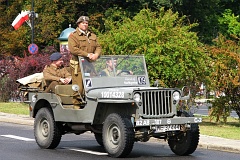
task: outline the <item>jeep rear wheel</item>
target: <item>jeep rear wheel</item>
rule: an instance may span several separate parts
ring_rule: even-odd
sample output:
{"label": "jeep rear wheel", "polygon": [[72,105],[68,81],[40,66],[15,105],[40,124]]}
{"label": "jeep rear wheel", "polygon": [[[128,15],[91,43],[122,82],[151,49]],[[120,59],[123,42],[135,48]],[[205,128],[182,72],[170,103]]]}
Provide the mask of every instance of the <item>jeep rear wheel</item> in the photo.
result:
{"label": "jeep rear wheel", "polygon": [[100,146],[103,146],[103,141],[102,134],[100,133],[94,133],[96,141],[97,141]]}
{"label": "jeep rear wheel", "polygon": [[52,113],[49,108],[41,108],[37,113],[34,123],[34,133],[35,139],[37,143],[40,148],[48,149],[52,149],[57,147],[61,140],[62,135],[58,125],[57,124],[54,120]]}
{"label": "jeep rear wheel", "polygon": [[114,113],[111,113],[106,119],[103,126],[103,142],[105,149],[111,157],[125,157],[131,153],[134,143],[134,135],[133,126],[131,122],[130,118],[124,117],[118,114]]}
{"label": "jeep rear wheel", "polygon": [[[191,130],[185,131],[187,132],[182,132],[182,131],[175,136],[169,138],[168,142],[169,146],[174,153],[181,156],[192,154],[196,149],[198,145],[200,133],[198,124],[191,124]],[[182,117],[189,117],[189,114],[185,112],[183,114],[182,112]]]}

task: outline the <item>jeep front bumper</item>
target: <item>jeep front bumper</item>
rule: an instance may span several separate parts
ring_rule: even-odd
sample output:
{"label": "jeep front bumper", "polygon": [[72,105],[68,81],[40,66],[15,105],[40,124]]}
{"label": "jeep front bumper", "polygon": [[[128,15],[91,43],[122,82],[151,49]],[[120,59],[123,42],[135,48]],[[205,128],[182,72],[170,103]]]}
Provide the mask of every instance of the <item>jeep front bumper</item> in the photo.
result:
{"label": "jeep front bumper", "polygon": [[202,122],[202,118],[200,117],[173,117],[175,118],[170,118],[154,119],[139,119],[134,122],[136,122],[135,125],[137,127],[150,126],[167,125],[174,125],[178,124],[180,125],[187,124],[200,123]]}

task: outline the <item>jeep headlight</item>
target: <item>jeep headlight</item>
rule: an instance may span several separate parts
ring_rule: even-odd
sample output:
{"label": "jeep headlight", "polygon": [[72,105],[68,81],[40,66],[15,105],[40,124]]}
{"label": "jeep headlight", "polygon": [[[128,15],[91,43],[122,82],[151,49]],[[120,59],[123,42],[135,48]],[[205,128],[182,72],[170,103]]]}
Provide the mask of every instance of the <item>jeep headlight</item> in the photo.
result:
{"label": "jeep headlight", "polygon": [[135,93],[133,98],[135,101],[136,102],[140,102],[141,98],[141,95],[139,93]]}
{"label": "jeep headlight", "polygon": [[177,101],[180,100],[180,93],[178,91],[174,91],[176,92],[173,92],[173,100]]}

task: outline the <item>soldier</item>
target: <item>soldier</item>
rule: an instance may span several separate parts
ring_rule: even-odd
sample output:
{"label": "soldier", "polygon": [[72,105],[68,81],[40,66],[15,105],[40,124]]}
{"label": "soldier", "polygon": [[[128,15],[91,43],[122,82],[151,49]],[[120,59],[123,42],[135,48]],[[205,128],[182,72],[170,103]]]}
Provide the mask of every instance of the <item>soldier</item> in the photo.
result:
{"label": "soldier", "polygon": [[116,69],[117,65],[117,59],[113,59],[109,58],[110,59],[106,59],[106,68],[100,72],[100,76],[114,76],[114,69],[115,67],[116,76],[132,75],[133,75],[133,72],[132,71],[122,70],[116,70],[117,68]]}
{"label": "soldier", "polygon": [[[106,60],[106,68],[99,74],[102,76],[114,76],[114,71],[113,73],[115,67],[116,67],[117,63],[117,60],[115,59],[112,60],[111,58],[107,59]],[[117,70],[116,72],[117,74],[120,73],[121,70]]]}
{"label": "soldier", "polygon": [[[72,84],[76,84],[79,85],[80,89],[79,93],[83,94],[83,87],[81,71],[79,67],[78,58],[78,56],[84,57],[91,62],[97,60],[101,53],[101,47],[99,43],[98,44],[97,36],[93,33],[88,30],[88,27],[89,17],[85,16],[80,16],[76,23],[78,27],[77,27],[75,31],[69,35],[68,40],[68,44],[69,50],[72,55],[72,57],[70,61],[70,65],[72,77]],[[81,102],[79,98],[78,93],[75,93],[76,96],[73,97],[73,104],[75,109],[80,107]]]}
{"label": "soldier", "polygon": [[55,87],[56,85],[65,84],[69,84],[71,81],[72,77],[71,75],[63,65],[62,54],[58,53],[60,52],[55,52],[50,56],[51,64],[46,66],[43,71],[44,80],[46,81],[46,85],[47,87],[45,91],[48,92],[55,92]]}

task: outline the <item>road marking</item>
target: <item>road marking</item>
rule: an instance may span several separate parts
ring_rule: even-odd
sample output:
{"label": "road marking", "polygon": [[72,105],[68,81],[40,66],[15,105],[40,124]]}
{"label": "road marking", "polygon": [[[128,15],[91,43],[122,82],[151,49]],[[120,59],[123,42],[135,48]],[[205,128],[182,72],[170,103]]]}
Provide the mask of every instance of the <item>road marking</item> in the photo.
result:
{"label": "road marking", "polygon": [[63,147],[63,148],[74,151],[86,153],[97,155],[109,155],[107,153],[97,152],[98,151],[93,151],[82,149],[77,149],[73,148]]}
{"label": "road marking", "polygon": [[[97,155],[107,155],[109,154],[101,152],[93,151],[84,149],[80,149],[72,148],[64,147],[62,148],[66,149],[79,152],[87,153]],[[28,138],[12,135],[0,135],[0,136],[14,139],[25,141],[34,141],[36,140]]]}
{"label": "road marking", "polygon": [[0,136],[14,139],[25,141],[36,141],[33,139],[27,138],[13,135],[0,135]]}

